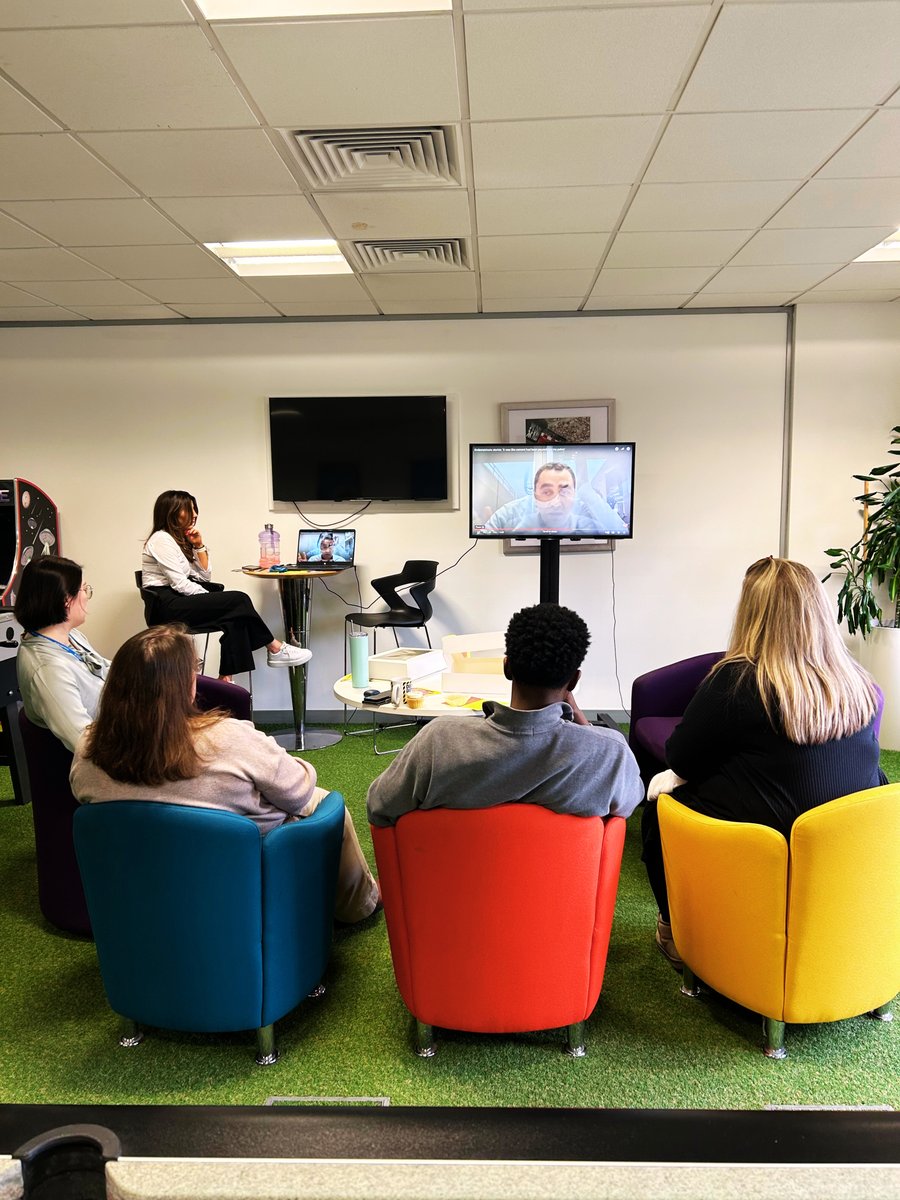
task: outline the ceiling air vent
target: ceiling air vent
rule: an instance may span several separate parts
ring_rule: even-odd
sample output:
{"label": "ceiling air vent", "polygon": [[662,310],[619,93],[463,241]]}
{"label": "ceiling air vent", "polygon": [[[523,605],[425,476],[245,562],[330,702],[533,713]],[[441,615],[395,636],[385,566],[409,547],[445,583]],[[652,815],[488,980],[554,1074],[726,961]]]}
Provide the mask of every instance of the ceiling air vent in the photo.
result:
{"label": "ceiling air vent", "polygon": [[314,188],[321,190],[347,189],[362,190],[385,188],[458,186],[460,182],[453,130],[449,127],[419,128],[321,130],[313,132],[294,131],[289,137]]}
{"label": "ceiling air vent", "polygon": [[465,243],[462,239],[405,239],[401,240],[353,242],[353,246],[364,270],[397,272],[465,270],[469,268]]}

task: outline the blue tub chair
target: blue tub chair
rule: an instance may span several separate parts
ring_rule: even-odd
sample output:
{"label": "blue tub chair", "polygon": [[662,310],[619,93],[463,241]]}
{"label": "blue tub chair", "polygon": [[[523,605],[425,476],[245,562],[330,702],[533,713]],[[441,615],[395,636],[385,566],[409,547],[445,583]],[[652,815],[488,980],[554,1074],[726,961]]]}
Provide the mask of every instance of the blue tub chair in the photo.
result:
{"label": "blue tub chair", "polygon": [[319,994],[331,944],[335,892],[344,820],[343,797],[332,791],[310,818],[284,824],[262,837],[256,824],[247,817],[219,810],[150,801],[117,801],[81,806],[74,815],[75,846],[106,994],[111,1007],[127,1021],[121,1045],[136,1045],[142,1038],[141,1025],[193,1032],[257,1031],[257,1064],[277,1062],[273,1026],[311,993]]}

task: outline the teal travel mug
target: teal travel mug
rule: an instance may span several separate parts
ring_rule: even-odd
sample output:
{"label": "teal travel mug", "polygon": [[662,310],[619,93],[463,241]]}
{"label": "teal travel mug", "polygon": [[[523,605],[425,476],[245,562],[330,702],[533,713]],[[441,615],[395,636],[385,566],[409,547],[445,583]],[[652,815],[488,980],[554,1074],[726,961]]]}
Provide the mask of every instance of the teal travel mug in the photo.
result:
{"label": "teal travel mug", "polygon": [[349,635],[350,647],[351,681],[354,688],[367,688],[370,682],[368,669],[369,651],[368,634],[364,632],[351,632]]}

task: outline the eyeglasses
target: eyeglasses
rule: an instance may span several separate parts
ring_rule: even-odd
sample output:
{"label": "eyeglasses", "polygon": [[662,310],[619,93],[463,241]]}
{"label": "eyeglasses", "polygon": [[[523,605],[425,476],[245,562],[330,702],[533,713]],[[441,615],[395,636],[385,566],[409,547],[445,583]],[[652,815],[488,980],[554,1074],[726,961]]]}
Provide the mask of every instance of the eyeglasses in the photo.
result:
{"label": "eyeglasses", "polygon": [[84,583],[81,589],[84,593],[87,600],[91,599],[94,593],[93,587],[88,583]]}
{"label": "eyeglasses", "polygon": [[195,661],[195,674],[201,674],[203,670],[204,664],[203,660],[198,657]]}

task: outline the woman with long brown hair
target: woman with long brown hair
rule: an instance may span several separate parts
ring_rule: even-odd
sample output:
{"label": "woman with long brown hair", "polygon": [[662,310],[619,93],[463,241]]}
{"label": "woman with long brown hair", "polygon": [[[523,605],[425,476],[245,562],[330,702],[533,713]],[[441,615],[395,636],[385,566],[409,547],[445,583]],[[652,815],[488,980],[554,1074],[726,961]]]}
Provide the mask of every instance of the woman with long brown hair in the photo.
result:
{"label": "woman with long brown hair", "polygon": [[661,792],[671,792],[680,803],[716,819],[769,825],[788,837],[794,820],[803,812],[850,793],[883,784],[875,725],[879,697],[873,680],[851,656],[843,642],[823,587],[806,565],[769,556],[752,564],[746,572],[727,652],[703,681],[666,745],[666,759],[671,769],[652,779],[642,821],[643,857],[659,910],[656,943],[674,965],[681,966],[672,939],[655,801]]}
{"label": "woman with long brown hair", "polygon": [[153,623],[183,622],[192,627],[207,627],[221,630],[219,679],[231,681],[233,675],[254,669],[253,651],[266,646],[268,666],[298,666],[310,659],[311,651],[276,640],[245,592],[225,589],[211,580],[209,551],[197,526],[198,506],[194,496],[182,490],[168,490],[159,495],[154,504],[151,532],[144,545],[142,559],[142,587],[156,597],[149,616]]}
{"label": "woman with long brown hair", "polygon": [[[234,720],[220,710],[200,713],[195,704],[197,662],[193,641],[183,626],[164,625],[148,628],[125,642],[113,658],[96,718],[77,743],[70,779],[73,793],[80,802],[91,803],[131,799],[222,809],[250,817],[264,834],[284,822],[309,816],[328,792],[318,786],[313,765],[292,756],[247,721]],[[362,854],[350,814],[346,813],[336,904],[336,919],[349,923],[364,919],[379,906],[378,888]]]}

